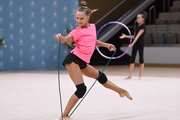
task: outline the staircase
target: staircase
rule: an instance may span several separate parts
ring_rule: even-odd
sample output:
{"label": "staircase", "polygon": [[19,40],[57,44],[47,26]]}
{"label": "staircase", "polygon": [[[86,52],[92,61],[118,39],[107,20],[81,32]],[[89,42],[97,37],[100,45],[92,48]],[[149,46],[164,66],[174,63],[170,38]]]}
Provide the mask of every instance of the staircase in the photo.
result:
{"label": "staircase", "polygon": [[[96,14],[95,12],[91,18],[90,22],[96,23],[97,30],[103,25],[108,22],[111,21],[119,21],[125,24],[127,24],[135,18],[137,14],[141,12],[152,3],[156,0],[114,0],[110,2],[109,1],[99,0],[98,1],[86,0],[87,1],[89,6],[93,6],[94,7],[90,9],[96,8],[94,9],[98,8],[99,10]],[[105,42],[112,43],[116,46],[117,49],[115,57],[116,56],[121,54],[125,51],[121,51],[120,49],[122,44],[122,40],[119,40],[118,36],[121,35],[122,32],[121,31],[122,27],[117,25],[111,25],[105,29],[104,28],[102,32],[99,36],[98,39]],[[95,50],[91,60],[91,64],[96,65],[103,65],[107,63],[108,61],[109,60],[104,58]],[[130,56],[126,54],[124,56],[118,59],[114,60],[109,64],[113,65],[125,65],[129,64],[129,62]],[[108,56],[112,56],[113,53],[108,51],[106,48],[101,48],[99,49],[103,52],[102,53]]]}

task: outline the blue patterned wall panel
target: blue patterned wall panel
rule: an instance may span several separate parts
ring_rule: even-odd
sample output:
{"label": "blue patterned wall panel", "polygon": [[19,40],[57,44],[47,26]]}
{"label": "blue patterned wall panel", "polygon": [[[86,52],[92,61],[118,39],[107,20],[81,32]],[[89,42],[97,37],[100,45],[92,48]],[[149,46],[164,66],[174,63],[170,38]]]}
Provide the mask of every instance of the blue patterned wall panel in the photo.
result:
{"label": "blue patterned wall panel", "polygon": [[[46,69],[57,69],[58,61],[58,45],[59,43],[55,40],[54,35],[59,32],[66,36],[65,28],[75,27],[76,25],[74,18],[74,12],[78,5],[78,0],[0,0],[0,30],[2,31],[2,35],[5,39],[7,47],[0,49],[0,70],[11,70]],[[61,62],[69,51],[69,50],[62,45],[61,54]],[[62,64],[60,68],[63,68]]]}

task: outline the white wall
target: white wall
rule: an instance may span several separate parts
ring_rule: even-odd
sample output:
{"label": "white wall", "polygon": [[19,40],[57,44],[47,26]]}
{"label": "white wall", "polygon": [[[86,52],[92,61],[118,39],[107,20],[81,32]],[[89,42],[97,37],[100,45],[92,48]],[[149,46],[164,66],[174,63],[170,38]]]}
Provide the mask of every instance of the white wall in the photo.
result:
{"label": "white wall", "polygon": [[[165,64],[180,64],[180,46],[176,47],[145,47],[144,50],[144,57],[145,63],[150,63]],[[136,61],[138,64],[139,60],[139,56],[137,53]],[[126,47],[122,47],[121,50],[123,50],[123,51],[127,49]],[[131,48],[128,52],[129,55],[131,55],[131,50],[132,50]]]}

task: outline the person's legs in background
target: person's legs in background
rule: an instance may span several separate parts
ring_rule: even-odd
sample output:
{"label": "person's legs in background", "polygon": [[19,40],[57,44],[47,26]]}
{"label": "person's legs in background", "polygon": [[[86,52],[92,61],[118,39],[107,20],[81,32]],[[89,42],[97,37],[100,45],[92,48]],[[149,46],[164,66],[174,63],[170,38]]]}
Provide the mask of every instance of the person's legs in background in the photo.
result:
{"label": "person's legs in background", "polygon": [[137,79],[141,80],[144,69],[144,45],[140,45],[139,48],[139,59],[140,67],[139,78]]}
{"label": "person's legs in background", "polygon": [[129,73],[127,77],[124,79],[131,79],[132,77],[132,73],[134,69],[135,65],[135,60],[137,52],[138,49],[136,45],[134,45],[132,49],[132,52],[130,60]]}

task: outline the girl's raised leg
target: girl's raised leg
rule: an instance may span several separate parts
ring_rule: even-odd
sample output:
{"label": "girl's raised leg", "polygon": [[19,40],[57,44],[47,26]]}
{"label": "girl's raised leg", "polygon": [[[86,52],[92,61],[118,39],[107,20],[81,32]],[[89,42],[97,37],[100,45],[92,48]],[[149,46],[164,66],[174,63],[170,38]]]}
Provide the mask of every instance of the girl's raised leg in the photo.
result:
{"label": "girl's raised leg", "polygon": [[[131,100],[132,100],[132,98],[130,94],[125,90],[122,88],[121,88],[113,83],[109,80],[108,79],[106,83],[102,84],[103,86],[116,92],[122,97],[126,97]],[[95,79],[99,76],[99,71],[97,70],[93,67],[89,65],[88,64],[86,68],[82,69],[82,73],[87,76]]]}

